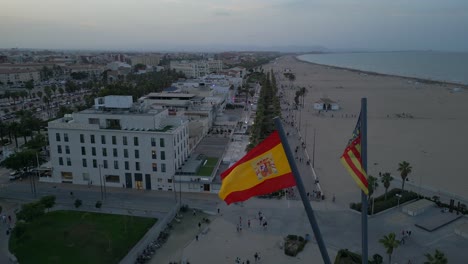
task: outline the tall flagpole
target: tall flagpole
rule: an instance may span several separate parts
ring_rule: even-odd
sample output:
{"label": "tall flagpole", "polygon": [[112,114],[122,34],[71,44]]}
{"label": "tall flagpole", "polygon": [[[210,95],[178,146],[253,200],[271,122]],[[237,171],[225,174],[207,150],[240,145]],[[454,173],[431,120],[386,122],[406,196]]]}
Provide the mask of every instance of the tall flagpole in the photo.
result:
{"label": "tall flagpole", "polygon": [[[361,149],[362,167],[367,176],[367,98],[361,98],[361,117],[360,115],[361,125],[360,131],[361,137]],[[367,195],[361,190],[361,201],[362,205],[361,212],[362,221],[361,219],[362,233],[362,264],[368,264],[368,229],[367,224],[368,216],[368,212]]]}
{"label": "tall flagpole", "polygon": [[279,117],[275,117],[274,120],[276,128],[278,132],[286,155],[295,179],[297,188],[299,192],[308,217],[309,221],[311,225],[321,253],[324,264],[331,264],[329,256],[319,228],[312,209],[310,202],[307,197],[306,192],[295,161],[293,154],[291,150],[285,133]]}

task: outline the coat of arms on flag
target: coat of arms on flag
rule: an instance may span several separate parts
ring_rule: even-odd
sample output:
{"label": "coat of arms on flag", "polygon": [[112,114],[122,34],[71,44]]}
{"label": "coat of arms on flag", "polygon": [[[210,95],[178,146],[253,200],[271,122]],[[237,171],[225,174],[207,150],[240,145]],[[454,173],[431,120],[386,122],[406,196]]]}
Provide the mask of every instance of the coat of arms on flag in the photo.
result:
{"label": "coat of arms on flag", "polygon": [[271,153],[267,153],[267,154],[258,159],[253,161],[252,164],[253,166],[258,179],[261,180],[274,174],[278,173],[276,166],[274,162],[273,157]]}

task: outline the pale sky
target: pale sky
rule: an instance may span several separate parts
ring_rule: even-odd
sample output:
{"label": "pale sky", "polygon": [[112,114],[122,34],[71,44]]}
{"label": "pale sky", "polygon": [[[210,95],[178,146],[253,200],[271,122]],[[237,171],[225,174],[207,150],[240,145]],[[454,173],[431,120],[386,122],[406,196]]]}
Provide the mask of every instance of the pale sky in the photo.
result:
{"label": "pale sky", "polygon": [[134,49],[155,50],[185,47],[229,49],[255,47],[304,46],[321,46],[333,49],[408,50],[427,50],[468,51],[468,0],[73,0],[0,0],[0,48],[99,49]]}

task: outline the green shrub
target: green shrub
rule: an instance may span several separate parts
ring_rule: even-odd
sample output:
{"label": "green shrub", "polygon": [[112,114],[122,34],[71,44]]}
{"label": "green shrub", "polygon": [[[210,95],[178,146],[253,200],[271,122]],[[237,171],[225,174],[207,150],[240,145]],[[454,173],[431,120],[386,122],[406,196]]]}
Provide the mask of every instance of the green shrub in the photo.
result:
{"label": "green shrub", "polygon": [[[401,194],[401,189],[397,188],[394,188],[387,193],[387,198],[385,201],[385,196],[384,194],[380,196],[374,198],[374,214],[388,209],[394,207],[398,205],[398,197],[396,197],[396,194]],[[400,199],[399,203],[402,204],[409,201],[417,199],[419,197],[417,193],[408,191],[404,191]],[[361,212],[361,203],[351,203],[350,208],[357,211]],[[368,204],[368,214],[370,215],[372,212],[372,198]]]}
{"label": "green shrub", "polygon": [[284,253],[289,256],[295,256],[303,250],[306,243],[305,239],[303,237],[295,235],[288,235],[285,240]]}
{"label": "green shrub", "polygon": [[18,220],[23,220],[27,222],[31,221],[36,218],[45,214],[44,213],[45,208],[43,204],[39,202],[34,202],[36,203],[31,203],[22,205],[21,209],[16,215]]}
{"label": "green shrub", "polygon": [[82,200],[78,199],[76,199],[74,203],[74,205],[77,209],[78,208],[82,205]]}

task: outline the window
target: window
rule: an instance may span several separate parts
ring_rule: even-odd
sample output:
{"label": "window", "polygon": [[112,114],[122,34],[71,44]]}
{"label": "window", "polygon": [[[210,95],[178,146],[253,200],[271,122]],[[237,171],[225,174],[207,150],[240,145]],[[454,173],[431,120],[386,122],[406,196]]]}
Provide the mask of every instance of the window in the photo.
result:
{"label": "window", "polygon": [[157,163],[152,163],[152,170],[156,172],[157,170]]}
{"label": "window", "polygon": [[165,151],[161,151],[160,156],[160,158],[161,160],[165,160]]}
{"label": "window", "polygon": [[69,141],[68,134],[66,133],[64,133],[64,141],[67,142]]}
{"label": "window", "polygon": [[105,177],[105,181],[108,182],[115,183],[119,183],[120,181],[120,177],[117,175],[106,175]]}
{"label": "window", "polygon": [[59,144],[57,147],[57,151],[60,155],[62,152],[62,148]]}
{"label": "window", "polygon": [[100,122],[98,118],[89,118],[88,120],[89,124],[99,124]]}
{"label": "window", "polygon": [[83,180],[84,181],[89,181],[89,173],[84,173],[82,174]]}
{"label": "window", "polygon": [[114,169],[119,169],[118,161],[114,161]]}
{"label": "window", "polygon": [[84,134],[80,134],[80,143],[85,143],[85,139]]}
{"label": "window", "polygon": [[157,182],[163,182],[163,179],[161,178],[157,178]]}
{"label": "window", "polygon": [[151,138],[151,146],[155,147],[156,145],[156,139],[155,138]]}
{"label": "window", "polygon": [[83,167],[87,167],[87,160],[86,159],[82,159],[82,165]]}
{"label": "window", "polygon": [[112,144],[115,145],[117,144],[116,136],[112,136]]}
{"label": "window", "polygon": [[161,166],[161,172],[166,172],[166,164],[162,163]]}
{"label": "window", "polygon": [[65,148],[65,152],[66,154],[70,154],[70,149],[68,145],[66,145]]}
{"label": "window", "polygon": [[96,156],[96,148],[94,147],[92,147],[92,156]]}
{"label": "window", "polygon": [[113,157],[118,157],[118,155],[117,148],[114,148],[113,151]]}
{"label": "window", "polygon": [[124,158],[128,158],[128,149],[124,149]]}
{"label": "window", "polygon": [[102,148],[102,154],[105,158],[107,155],[107,149],[106,148]]}
{"label": "window", "polygon": [[127,139],[127,137],[125,136],[123,136],[123,145],[127,145],[128,144]]}
{"label": "window", "polygon": [[157,158],[157,154],[155,153],[158,153],[154,150],[152,150],[152,159],[156,159]]}
{"label": "window", "polygon": [[135,162],[135,167],[136,171],[140,171],[140,162]]}
{"label": "window", "polygon": [[129,170],[129,162],[127,161],[125,161],[124,166],[125,166],[125,170]]}
{"label": "window", "polygon": [[93,145],[95,142],[95,135],[90,135],[90,140]]}
{"label": "window", "polygon": [[103,160],[103,166],[105,170],[106,168],[107,170],[108,166],[107,160]]}
{"label": "window", "polygon": [[134,137],[134,146],[138,146],[139,145],[138,138],[139,137]]}
{"label": "window", "polygon": [[135,150],[134,153],[135,154],[135,158],[139,158],[139,150]]}
{"label": "window", "polygon": [[61,141],[60,134],[58,133],[56,133],[56,141],[59,142]]}
{"label": "window", "polygon": [[59,157],[59,165],[62,165],[63,167],[63,158],[61,157]]}
{"label": "window", "polygon": [[95,159],[93,159],[93,168],[97,168],[97,160]]}
{"label": "window", "polygon": [[105,135],[101,135],[101,144],[106,144],[106,139]]}
{"label": "window", "polygon": [[160,138],[160,147],[165,147],[165,143],[164,138]]}
{"label": "window", "polygon": [[167,179],[168,184],[169,183],[172,183],[172,179]]}
{"label": "window", "polygon": [[86,155],[86,149],[83,145],[81,148],[81,153],[82,155]]}
{"label": "window", "polygon": [[71,159],[68,157],[66,158],[67,162],[67,166],[71,166]]}

